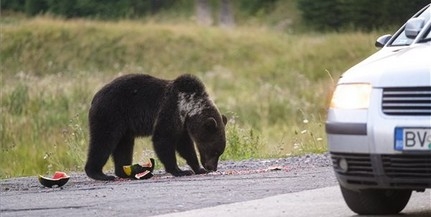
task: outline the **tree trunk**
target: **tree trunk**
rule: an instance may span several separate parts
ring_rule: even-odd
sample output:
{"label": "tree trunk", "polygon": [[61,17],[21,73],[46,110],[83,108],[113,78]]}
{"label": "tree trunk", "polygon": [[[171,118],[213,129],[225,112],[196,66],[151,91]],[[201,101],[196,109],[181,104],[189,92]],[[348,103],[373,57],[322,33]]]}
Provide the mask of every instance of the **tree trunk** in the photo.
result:
{"label": "tree trunk", "polygon": [[195,0],[196,16],[197,23],[201,25],[208,26],[212,25],[213,23],[212,15],[210,6],[209,5],[209,1],[207,0]]}
{"label": "tree trunk", "polygon": [[233,28],[235,25],[232,9],[231,1],[229,0],[221,0],[220,8],[219,13],[219,24],[221,27],[228,28]]}

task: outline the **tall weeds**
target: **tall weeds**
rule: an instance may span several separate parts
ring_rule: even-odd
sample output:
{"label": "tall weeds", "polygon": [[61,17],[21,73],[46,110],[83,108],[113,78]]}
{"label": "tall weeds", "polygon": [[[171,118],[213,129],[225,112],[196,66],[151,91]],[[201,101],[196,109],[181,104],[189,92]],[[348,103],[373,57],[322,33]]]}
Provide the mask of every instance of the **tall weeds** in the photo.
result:
{"label": "tall weeds", "polygon": [[[104,84],[121,74],[128,73],[147,73],[170,80],[183,73],[192,73],[201,78],[221,111],[229,116],[230,120],[227,129],[228,146],[222,159],[241,159],[257,157],[282,157],[310,152],[324,152],[326,148],[323,125],[326,107],[334,83],[328,72],[335,78],[349,67],[374,51],[372,45],[377,34],[352,33],[319,35],[314,34],[291,35],[260,28],[240,27],[234,30],[223,30],[215,28],[204,28],[192,25],[175,25],[144,23],[127,21],[105,22],[74,20],[65,21],[46,18],[35,19],[4,23],[2,27],[2,40],[0,48],[1,93],[0,100],[0,148],[0,178],[46,173],[56,170],[82,170],[86,154],[88,139],[87,113],[92,96]],[[135,162],[154,154],[147,142],[139,140],[135,152],[145,152],[150,154],[135,153]]]}

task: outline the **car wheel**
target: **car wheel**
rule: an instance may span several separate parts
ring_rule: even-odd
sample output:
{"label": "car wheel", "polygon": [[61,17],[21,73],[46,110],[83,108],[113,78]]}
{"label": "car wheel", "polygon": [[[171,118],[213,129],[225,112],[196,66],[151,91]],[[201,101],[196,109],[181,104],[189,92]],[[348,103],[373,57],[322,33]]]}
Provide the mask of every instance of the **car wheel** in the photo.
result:
{"label": "car wheel", "polygon": [[340,186],[345,201],[349,208],[354,212],[361,215],[379,215],[396,214],[403,210],[407,204],[410,198],[412,191],[410,190],[398,190],[376,189],[367,189],[355,191]]}

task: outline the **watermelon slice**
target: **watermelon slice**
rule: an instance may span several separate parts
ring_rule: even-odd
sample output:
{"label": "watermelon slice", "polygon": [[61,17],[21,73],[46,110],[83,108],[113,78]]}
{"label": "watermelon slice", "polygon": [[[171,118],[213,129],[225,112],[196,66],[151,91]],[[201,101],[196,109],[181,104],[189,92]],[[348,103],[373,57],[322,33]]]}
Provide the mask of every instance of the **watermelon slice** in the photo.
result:
{"label": "watermelon slice", "polygon": [[140,164],[136,164],[123,166],[123,170],[125,174],[131,178],[138,179],[148,179],[152,177],[153,175],[152,173],[154,169],[155,163],[154,159],[150,157],[150,161],[146,163]]}
{"label": "watermelon slice", "polygon": [[134,177],[137,179],[148,179],[154,176],[153,175],[150,171],[146,170],[148,171],[145,171],[141,173],[136,174]]}
{"label": "watermelon slice", "polygon": [[66,184],[69,180],[70,176],[69,177],[66,173],[57,171],[58,172],[55,172],[52,178],[45,177],[41,175],[39,175],[38,179],[41,184],[46,187],[51,188],[55,186],[60,187],[61,187]]}

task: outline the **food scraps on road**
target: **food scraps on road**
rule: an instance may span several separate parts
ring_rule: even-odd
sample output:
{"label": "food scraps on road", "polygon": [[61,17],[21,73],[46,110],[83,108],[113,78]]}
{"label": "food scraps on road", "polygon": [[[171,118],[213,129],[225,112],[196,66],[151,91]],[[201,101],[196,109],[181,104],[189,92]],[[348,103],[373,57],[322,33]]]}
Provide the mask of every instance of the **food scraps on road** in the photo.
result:
{"label": "food scraps on road", "polygon": [[136,164],[123,166],[123,170],[125,174],[131,178],[136,179],[148,179],[154,176],[153,175],[152,173],[154,169],[155,162],[153,158],[150,158],[150,161],[146,163],[140,164]]}
{"label": "food scraps on road", "polygon": [[38,179],[41,184],[46,187],[51,188],[55,186],[60,187],[61,187],[66,184],[69,180],[70,176],[63,172],[58,171],[56,172],[55,172],[52,178],[45,177],[41,175],[39,175]]}

